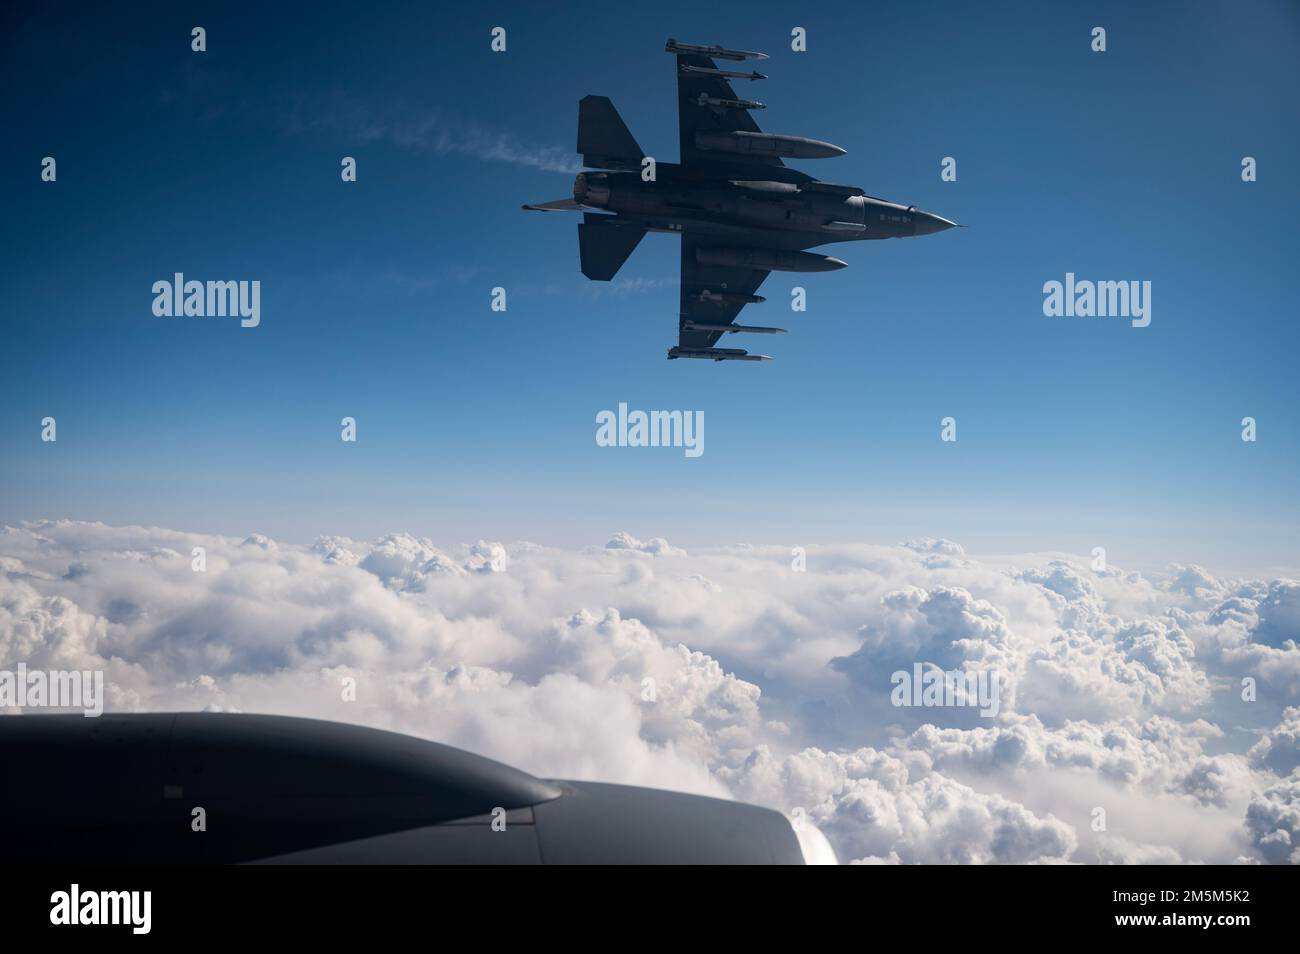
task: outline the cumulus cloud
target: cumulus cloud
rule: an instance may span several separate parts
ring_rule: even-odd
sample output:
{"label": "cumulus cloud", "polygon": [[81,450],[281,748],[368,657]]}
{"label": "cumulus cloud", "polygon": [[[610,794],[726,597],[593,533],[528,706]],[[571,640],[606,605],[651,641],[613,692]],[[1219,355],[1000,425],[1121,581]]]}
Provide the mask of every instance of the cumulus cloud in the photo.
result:
{"label": "cumulus cloud", "polygon": [[[686,552],[659,537],[644,541],[620,531],[602,547],[568,550],[490,540],[447,546],[402,532],[367,541],[327,535],[304,547],[257,534],[230,538],[159,529],[42,521],[0,531],[0,668],[103,669],[109,710],[211,709],[295,714],[369,724],[449,742],[542,774],[649,785],[751,800],[806,818],[826,834],[842,859],[870,863],[963,862],[1047,863],[1300,862],[1300,657],[1296,581],[1219,579],[1194,566],[1148,576],[1065,557],[989,562],[973,559],[952,541],[925,538],[894,546],[808,546],[799,571],[785,546],[737,545]],[[996,673],[1002,696],[995,716],[969,706],[897,705],[890,679],[918,664],[949,673]],[[355,702],[342,691],[354,679]]]}
{"label": "cumulus cloud", "polygon": [[750,757],[735,780],[738,791],[753,801],[775,803],[794,798],[846,858],[872,863],[1001,863],[1058,862],[1067,860],[1077,846],[1071,827],[1050,814],[1042,817],[997,793],[984,793],[941,774],[924,770],[920,763],[868,748],[846,753],[825,752],[813,747],[778,760],[763,746]]}
{"label": "cumulus cloud", "polygon": [[1266,862],[1300,864],[1300,778],[1293,777],[1274,784],[1251,799],[1247,812],[1247,822],[1252,846]]}
{"label": "cumulus cloud", "polygon": [[605,545],[607,550],[639,552],[660,556],[685,556],[686,552],[682,549],[671,546],[665,538],[656,537],[644,542],[621,530],[613,536]]}
{"label": "cumulus cloud", "polygon": [[1300,707],[1290,707],[1285,710],[1282,721],[1265,733],[1259,743],[1252,747],[1248,754],[1253,765],[1270,770],[1280,776],[1292,775],[1300,766]]}

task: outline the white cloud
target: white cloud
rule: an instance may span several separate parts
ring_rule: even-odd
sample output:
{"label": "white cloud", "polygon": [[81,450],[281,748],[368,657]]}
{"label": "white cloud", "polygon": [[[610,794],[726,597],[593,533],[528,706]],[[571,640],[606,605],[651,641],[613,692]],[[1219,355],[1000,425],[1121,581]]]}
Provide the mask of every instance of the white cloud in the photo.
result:
{"label": "white cloud", "polygon": [[625,532],[619,531],[605,544],[606,550],[640,552],[660,556],[686,556],[686,551],[672,546],[663,537],[655,537],[647,541],[642,541]]}
{"label": "white cloud", "polygon": [[734,782],[739,793],[752,801],[802,807],[846,859],[854,861],[916,863],[1013,863],[1066,861],[1073,852],[1077,841],[1071,827],[1049,814],[1043,817],[996,793],[982,793],[941,774],[926,771],[913,762],[868,747],[844,754],[810,748],[778,760],[763,746],[750,757]]}
{"label": "white cloud", "polygon": [[1280,776],[1292,775],[1300,766],[1300,707],[1290,707],[1285,710],[1282,721],[1267,732],[1259,742],[1248,753],[1252,765],[1268,769]]}
{"label": "white cloud", "polygon": [[[593,778],[733,796],[808,814],[844,858],[869,862],[1300,862],[1300,649],[1296,644],[1300,583],[1283,580],[1226,580],[1185,565],[1153,578],[1058,555],[1014,564],[974,560],[952,541],[924,539],[897,546],[807,546],[807,572],[792,571],[788,546],[741,545],[685,552],[662,539],[617,534],[604,546],[569,552],[518,542],[444,546],[400,532],[369,542],[328,536],[302,547],[254,534],[233,538],[86,523],[42,522],[0,531],[0,667],[104,669],[109,710],[212,709],[290,713],[371,724],[438,739],[551,776]],[[1004,687],[997,717],[986,719],[970,708],[894,707],[889,675],[916,662],[951,670],[996,670]],[[192,570],[190,553],[205,547],[207,571]],[[341,698],[346,677],[357,680],[357,701]]]}
{"label": "white cloud", "polygon": [[1247,813],[1247,823],[1253,847],[1266,862],[1300,864],[1300,778],[1293,777],[1279,782],[1252,798]]}

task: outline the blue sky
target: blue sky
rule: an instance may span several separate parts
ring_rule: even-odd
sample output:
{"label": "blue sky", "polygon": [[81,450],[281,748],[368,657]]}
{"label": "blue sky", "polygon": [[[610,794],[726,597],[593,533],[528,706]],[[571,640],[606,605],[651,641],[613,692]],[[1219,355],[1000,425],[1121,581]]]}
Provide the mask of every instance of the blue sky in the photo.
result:
{"label": "blue sky", "polygon": [[[0,522],[66,517],[295,539],[404,530],[445,542],[480,538],[599,545],[616,529],[679,543],[893,541],[917,535],[950,536],[975,553],[1105,548],[1119,566],[1196,561],[1223,573],[1300,567],[1296,358],[1300,15],[1294,3],[745,4],[656,4],[626,14],[567,4],[343,6],[136,5],[105,15],[72,4],[4,15],[3,304]],[[767,51],[764,129],[827,139],[848,149],[847,157],[794,164],[818,177],[935,211],[970,227],[927,238],[830,246],[850,268],[823,275],[772,275],[744,320],[790,328],[790,334],[756,343],[778,360],[761,365],[665,361],[676,334],[678,239],[650,235],[620,272],[630,287],[592,285],[578,271],[575,217],[522,213],[518,205],[568,195],[578,98],[607,94],[649,154],[676,161],[673,60],[661,50],[667,36]],[[260,279],[263,323],[153,317],[151,284],[179,270],[194,279]],[[595,414],[618,405],[705,411],[705,454],[595,446]],[[1070,270],[1083,278],[1152,281],[1153,323],[1044,317],[1041,286]],[[341,156],[358,158],[359,182],[339,182]],[[808,312],[788,311],[792,285],[808,288]],[[791,27],[808,28],[809,52],[789,52]],[[939,419],[957,417],[958,443],[939,442]],[[39,441],[43,416],[58,418],[58,444]],[[341,417],[358,419],[359,442],[339,441]],[[209,52],[189,51],[193,25],[207,27]],[[508,53],[490,52],[489,29],[507,28]],[[58,183],[38,180],[44,155],[57,157]],[[958,182],[940,181],[940,158],[958,158]],[[1240,182],[1244,155],[1258,158],[1259,182]],[[1244,415],[1258,418],[1259,442],[1239,440]],[[1089,31],[1105,26],[1109,51],[1090,52]],[[506,314],[488,309],[496,285],[510,295]]]}

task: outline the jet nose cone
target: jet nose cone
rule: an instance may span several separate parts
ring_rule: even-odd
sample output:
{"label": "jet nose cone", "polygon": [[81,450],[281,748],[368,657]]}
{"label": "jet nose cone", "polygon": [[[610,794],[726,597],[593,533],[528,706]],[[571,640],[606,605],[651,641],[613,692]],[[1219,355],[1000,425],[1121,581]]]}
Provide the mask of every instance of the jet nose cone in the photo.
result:
{"label": "jet nose cone", "polygon": [[943,231],[957,226],[957,224],[943,217],[919,209],[914,211],[915,235],[927,235]]}

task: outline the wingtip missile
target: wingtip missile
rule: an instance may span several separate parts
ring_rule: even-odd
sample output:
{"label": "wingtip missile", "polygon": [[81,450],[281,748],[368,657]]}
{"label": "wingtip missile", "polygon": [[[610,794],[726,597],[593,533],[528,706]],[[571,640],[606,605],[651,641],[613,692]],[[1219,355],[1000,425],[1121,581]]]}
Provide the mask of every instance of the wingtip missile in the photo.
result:
{"label": "wingtip missile", "polygon": [[665,47],[666,52],[677,54],[694,54],[735,61],[742,61],[747,59],[764,60],[769,58],[767,54],[753,51],[727,49],[718,45],[699,45],[679,42],[673,38],[669,38]]}

